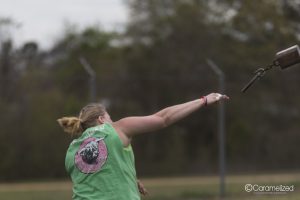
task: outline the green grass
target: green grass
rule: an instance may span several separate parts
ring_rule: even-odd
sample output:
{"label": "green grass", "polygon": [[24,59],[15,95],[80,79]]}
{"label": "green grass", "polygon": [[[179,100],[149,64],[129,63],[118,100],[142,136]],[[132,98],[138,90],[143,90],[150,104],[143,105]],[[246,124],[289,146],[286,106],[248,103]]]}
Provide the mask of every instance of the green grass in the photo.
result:
{"label": "green grass", "polygon": [[71,193],[68,191],[36,191],[33,190],[29,191],[24,191],[6,192],[2,192],[0,193],[1,199],[6,200],[64,200],[71,199]]}
{"label": "green grass", "polygon": [[70,182],[66,181],[60,181],[56,182],[50,181],[52,182],[36,182],[18,183],[0,184],[0,199],[7,200],[67,200],[71,199],[72,193],[71,188],[72,186]]}
{"label": "green grass", "polygon": [[[296,189],[300,187],[300,173],[294,173],[292,174],[281,174],[259,175],[247,175],[231,176],[227,177],[226,182],[226,199],[235,200],[261,199],[264,200],[270,199],[283,200],[287,199],[298,200],[300,199],[300,191]],[[219,199],[219,192],[218,177],[181,177],[183,178],[155,179],[145,180],[145,184],[148,188],[150,195],[143,199],[148,200],[172,200],[199,200],[203,199],[210,200]],[[250,184],[269,185],[294,185],[295,191],[290,193],[282,194],[261,194],[249,193],[244,190],[245,184]]]}
{"label": "green grass", "polygon": [[[226,178],[226,200],[269,200],[273,199],[280,200],[299,200],[300,198],[300,177],[300,173],[291,173],[289,174],[279,174],[257,175],[231,175]],[[218,193],[219,186],[218,183],[219,180],[217,176],[199,176],[197,177],[158,178],[144,179],[141,180],[149,191],[149,196],[143,198],[143,200],[214,200],[220,199]],[[71,189],[72,185],[69,181],[59,181],[57,182],[38,182],[18,183],[8,184],[6,183],[0,184],[0,197],[4,200],[58,200],[70,200],[72,195]],[[249,183],[251,184],[268,185],[294,185],[296,191],[283,194],[261,194],[249,193],[244,190],[244,186]]]}

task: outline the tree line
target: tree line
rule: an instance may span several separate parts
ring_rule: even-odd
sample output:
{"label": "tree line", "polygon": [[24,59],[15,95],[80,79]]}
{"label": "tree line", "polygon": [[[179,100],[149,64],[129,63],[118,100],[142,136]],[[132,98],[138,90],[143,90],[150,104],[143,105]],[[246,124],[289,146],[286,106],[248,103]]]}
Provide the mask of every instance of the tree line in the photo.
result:
{"label": "tree line", "polygon": [[[90,102],[90,78],[79,61],[79,57],[84,57],[96,72],[96,101],[104,103],[114,120],[131,115],[145,115],[153,113],[167,106],[198,98],[213,91],[218,92],[218,79],[207,64],[207,59],[211,59],[224,71],[226,83],[226,93],[232,98],[226,105],[226,138],[227,168],[229,172],[249,172],[271,170],[286,170],[297,169],[300,163],[297,151],[299,136],[300,97],[297,93],[300,80],[300,68],[294,67],[284,71],[276,70],[271,71],[257,83],[244,95],[239,91],[252,76],[255,69],[270,64],[276,52],[293,45],[299,43],[299,9],[296,1],[277,1],[263,0],[241,1],[237,0],[213,1],[174,1],[132,0],[127,3],[132,14],[124,32],[105,31],[96,26],[89,27],[81,31],[69,27],[49,50],[41,50],[38,43],[32,41],[26,42],[21,48],[16,48],[12,39],[8,37],[1,37],[0,58],[0,108],[2,112],[0,116],[1,131],[0,138],[2,157],[0,166],[2,180],[36,179],[47,178],[66,178],[64,167],[64,155],[72,138],[61,131],[56,122],[57,118],[67,115],[77,115],[81,107]],[[155,133],[138,136],[133,140],[137,168],[139,176],[182,175],[216,173],[218,169],[217,105],[202,109],[188,118],[164,130]],[[13,23],[4,17],[0,22],[0,33],[5,35],[4,27]]]}

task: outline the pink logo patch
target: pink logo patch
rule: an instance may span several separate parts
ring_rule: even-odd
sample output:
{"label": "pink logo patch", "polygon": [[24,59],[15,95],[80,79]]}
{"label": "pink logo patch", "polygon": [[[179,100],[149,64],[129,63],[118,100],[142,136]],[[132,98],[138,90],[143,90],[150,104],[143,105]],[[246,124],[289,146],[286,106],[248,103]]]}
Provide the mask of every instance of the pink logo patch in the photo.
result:
{"label": "pink logo patch", "polygon": [[81,172],[89,174],[92,173],[99,171],[105,163],[107,159],[108,154],[107,152],[107,148],[103,138],[99,139],[100,138],[96,138],[90,137],[83,141],[79,149],[76,153],[75,158],[75,164],[76,166]]}

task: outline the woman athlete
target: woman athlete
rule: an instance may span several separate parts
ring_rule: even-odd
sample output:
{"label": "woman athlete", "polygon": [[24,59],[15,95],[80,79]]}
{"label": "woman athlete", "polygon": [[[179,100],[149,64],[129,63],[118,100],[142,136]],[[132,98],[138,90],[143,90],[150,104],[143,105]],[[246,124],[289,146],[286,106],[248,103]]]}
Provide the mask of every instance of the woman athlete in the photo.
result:
{"label": "woman athlete", "polygon": [[78,137],[72,141],[66,153],[65,166],[67,171],[70,175],[73,183],[73,200],[141,200],[139,192],[145,196],[147,192],[143,185],[137,180],[134,162],[134,155],[131,146],[131,140],[136,135],[154,131],[164,128],[184,118],[204,106],[212,104],[220,100],[229,99],[226,95],[222,95],[217,93],[212,93],[197,100],[195,100],[165,108],[154,114],[146,116],[141,116],[127,117],[114,122],[111,120],[110,116],[101,104],[90,104],[82,108],[78,117],[65,117],[58,119],[58,122],[65,132]]}

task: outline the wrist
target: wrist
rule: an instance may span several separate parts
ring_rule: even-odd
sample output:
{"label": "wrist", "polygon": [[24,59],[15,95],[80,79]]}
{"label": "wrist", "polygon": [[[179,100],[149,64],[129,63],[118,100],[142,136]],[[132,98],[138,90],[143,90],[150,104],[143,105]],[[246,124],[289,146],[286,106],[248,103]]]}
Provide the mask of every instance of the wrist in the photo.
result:
{"label": "wrist", "polygon": [[206,96],[202,96],[200,99],[202,100],[204,106],[205,106],[209,105],[207,103],[207,97]]}

